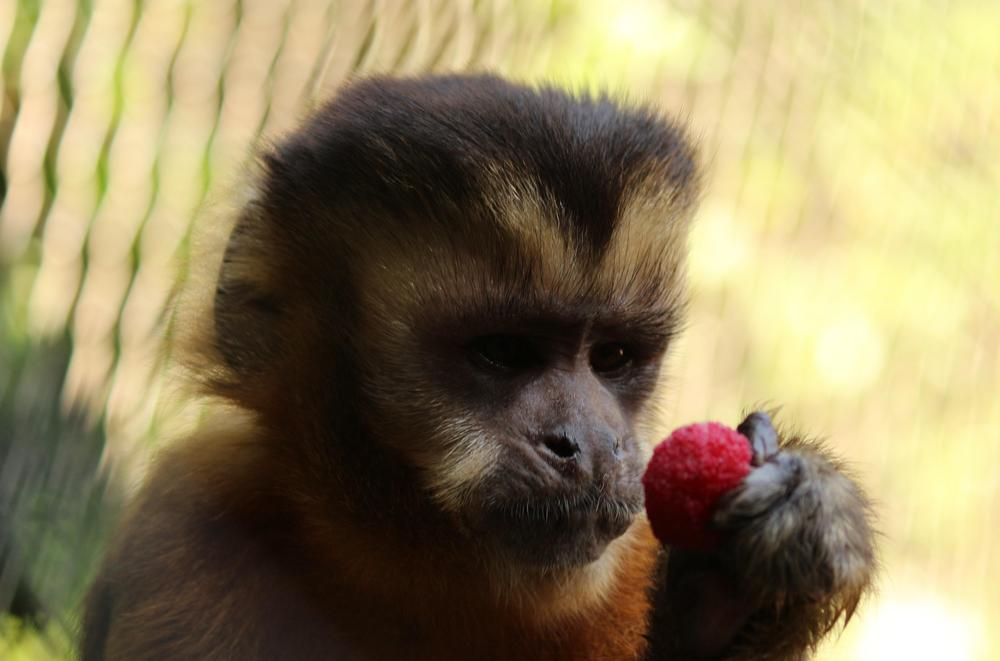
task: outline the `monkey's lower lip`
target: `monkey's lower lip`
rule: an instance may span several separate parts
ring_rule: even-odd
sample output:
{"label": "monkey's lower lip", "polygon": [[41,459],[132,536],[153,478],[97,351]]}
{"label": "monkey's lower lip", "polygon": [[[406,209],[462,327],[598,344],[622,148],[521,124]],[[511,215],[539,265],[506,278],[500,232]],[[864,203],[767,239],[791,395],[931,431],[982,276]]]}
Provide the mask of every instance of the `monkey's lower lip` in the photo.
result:
{"label": "monkey's lower lip", "polygon": [[612,540],[624,534],[641,508],[641,503],[630,500],[582,498],[578,499],[555,499],[516,501],[496,505],[483,513],[480,529],[496,539],[527,564],[540,565],[580,565],[596,560]]}
{"label": "monkey's lower lip", "polygon": [[591,520],[612,522],[620,520],[629,522],[640,509],[640,503],[621,500],[603,499],[599,502],[590,502],[582,499],[578,501],[553,499],[514,501],[496,505],[488,510],[491,517],[496,517],[509,521],[517,521],[557,526],[563,524],[583,523]]}

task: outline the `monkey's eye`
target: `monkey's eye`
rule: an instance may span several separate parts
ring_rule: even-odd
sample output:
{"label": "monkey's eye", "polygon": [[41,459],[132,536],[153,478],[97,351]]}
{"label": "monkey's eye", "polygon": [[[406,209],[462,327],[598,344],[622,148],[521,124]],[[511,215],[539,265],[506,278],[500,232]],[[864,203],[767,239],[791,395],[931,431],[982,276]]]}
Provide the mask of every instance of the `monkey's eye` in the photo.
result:
{"label": "monkey's eye", "polygon": [[506,370],[522,370],[537,366],[541,363],[541,357],[535,348],[528,339],[514,335],[491,335],[474,339],[470,346],[476,358],[491,367]]}
{"label": "monkey's eye", "polygon": [[629,366],[633,361],[634,356],[631,350],[624,344],[612,342],[595,344],[591,352],[590,359],[591,367],[596,373],[604,375],[614,375]]}

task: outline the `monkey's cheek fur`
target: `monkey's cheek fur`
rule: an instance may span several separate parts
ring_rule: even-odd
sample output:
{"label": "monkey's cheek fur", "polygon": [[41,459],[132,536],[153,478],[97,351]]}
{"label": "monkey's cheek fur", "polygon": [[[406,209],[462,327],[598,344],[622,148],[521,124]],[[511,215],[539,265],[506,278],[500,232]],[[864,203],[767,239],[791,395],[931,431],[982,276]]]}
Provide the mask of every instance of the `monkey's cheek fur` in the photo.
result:
{"label": "monkey's cheek fur", "polygon": [[751,449],[749,441],[735,430],[715,422],[691,424],[676,430],[655,448],[643,478],[646,509],[653,532],[662,543],[679,548],[704,549],[712,547],[718,540],[718,535],[708,525],[713,507],[722,495],[738,486],[750,471]]}

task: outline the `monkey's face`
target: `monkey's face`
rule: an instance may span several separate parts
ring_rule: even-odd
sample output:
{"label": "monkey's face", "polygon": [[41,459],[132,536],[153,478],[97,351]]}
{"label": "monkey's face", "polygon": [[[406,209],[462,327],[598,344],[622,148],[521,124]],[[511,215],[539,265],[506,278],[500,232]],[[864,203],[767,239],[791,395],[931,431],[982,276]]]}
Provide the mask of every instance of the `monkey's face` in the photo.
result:
{"label": "monkey's face", "polygon": [[[278,429],[299,424],[303,461],[358,501],[358,509],[394,502],[397,493],[413,499],[412,474],[425,498],[415,508],[399,502],[399,512],[427,514],[426,503],[461,536],[528,567],[575,567],[597,559],[641,509],[640,474],[662,356],[679,325],[683,289],[681,273],[687,222],[697,193],[697,170],[693,150],[679,127],[649,111],[619,106],[605,97],[576,97],[551,89],[533,89],[486,76],[447,76],[422,79],[374,79],[351,85],[267,156],[262,189],[236,222],[215,288],[213,346],[220,354],[215,390],[249,408]],[[340,451],[339,469],[373,474],[325,475],[327,448]],[[376,498],[368,493],[384,485],[387,472],[402,482]]]}
{"label": "monkey's face", "polygon": [[[378,251],[383,257],[369,264],[363,287],[362,355],[374,358],[363,367],[365,392],[374,413],[367,423],[379,441],[391,445],[417,468],[426,491],[464,534],[524,566],[546,568],[584,565],[599,558],[612,540],[624,533],[642,507],[641,476],[645,454],[644,425],[666,347],[678,324],[680,295],[679,256],[672,237],[634,244],[626,230],[598,257],[559,237],[547,213],[534,208],[533,227],[549,227],[549,237],[519,234],[517,220],[501,221],[502,231],[483,232],[478,243],[454,237],[413,238],[388,251],[384,243]],[[521,206],[508,214],[528,214]]]}
{"label": "monkey's face", "polygon": [[453,395],[464,404],[464,418],[474,420],[479,432],[470,437],[469,453],[482,452],[476,445],[485,445],[494,457],[470,501],[476,505],[463,512],[465,523],[476,533],[493,540],[522,562],[539,565],[584,563],[597,559],[611,540],[623,534],[642,505],[641,472],[643,463],[634,426],[634,399],[642,396],[643,380],[656,376],[651,351],[611,325],[596,327],[584,320],[512,318],[494,328],[485,327],[461,342],[455,362]]}

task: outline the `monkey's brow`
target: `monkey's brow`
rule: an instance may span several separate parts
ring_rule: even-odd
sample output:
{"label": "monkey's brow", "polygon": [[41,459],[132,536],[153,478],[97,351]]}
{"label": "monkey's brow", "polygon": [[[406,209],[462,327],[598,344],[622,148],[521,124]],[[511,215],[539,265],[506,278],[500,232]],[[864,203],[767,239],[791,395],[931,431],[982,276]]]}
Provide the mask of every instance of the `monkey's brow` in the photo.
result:
{"label": "monkey's brow", "polygon": [[603,331],[612,332],[616,330],[621,330],[632,333],[669,336],[675,334],[679,329],[682,323],[681,309],[670,307],[661,309],[637,311],[613,312],[594,318],[593,327],[596,331]]}
{"label": "monkey's brow", "polygon": [[616,309],[607,305],[597,304],[592,305],[550,306],[509,303],[483,308],[461,320],[467,328],[489,328],[493,330],[516,332],[522,331],[558,334],[566,334],[588,330],[602,335],[627,335],[640,340],[647,339],[652,342],[668,339],[678,331],[682,322],[681,310],[674,306],[638,309],[630,308]]}

